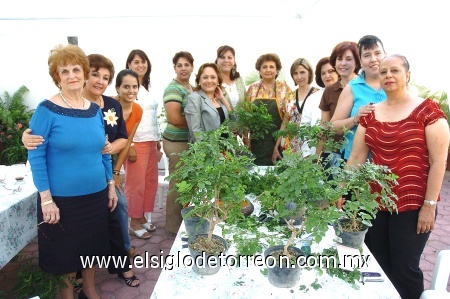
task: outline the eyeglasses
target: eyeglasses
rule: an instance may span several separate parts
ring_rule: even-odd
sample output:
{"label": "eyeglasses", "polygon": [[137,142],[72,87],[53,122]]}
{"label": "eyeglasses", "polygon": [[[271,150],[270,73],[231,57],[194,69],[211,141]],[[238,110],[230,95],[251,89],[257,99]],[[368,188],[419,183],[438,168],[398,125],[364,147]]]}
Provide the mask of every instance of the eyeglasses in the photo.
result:
{"label": "eyeglasses", "polygon": [[[48,224],[44,221],[43,221],[36,225],[38,229],[46,239],[50,241],[55,241],[55,238],[53,238],[48,237],[46,233],[44,231],[40,226],[43,224]],[[66,232],[62,225],[59,222],[57,223],[59,227],[63,234],[67,233]],[[48,231],[47,232],[50,236],[50,231]],[[54,231],[52,232],[55,232],[55,229],[51,229]],[[53,237],[54,237],[55,234],[53,233]],[[56,228],[58,228],[57,226]]]}

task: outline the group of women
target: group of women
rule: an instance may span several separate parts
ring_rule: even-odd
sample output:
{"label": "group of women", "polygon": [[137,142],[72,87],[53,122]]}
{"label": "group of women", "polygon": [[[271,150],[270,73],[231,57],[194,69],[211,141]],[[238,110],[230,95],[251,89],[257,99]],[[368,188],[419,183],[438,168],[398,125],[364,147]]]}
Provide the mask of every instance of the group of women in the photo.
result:
{"label": "group of women", "polygon": [[[163,102],[168,125],[160,136],[157,117],[158,100],[150,91],[151,62],[142,50],[132,50],[127,59],[125,69],[118,73],[116,80],[117,95],[112,98],[102,95],[114,78],[114,67],[107,57],[96,54],[86,56],[79,47],[71,45],[52,49],[49,60],[49,70],[59,92],[40,103],[23,138],[24,145],[29,151],[29,159],[41,206],[38,214],[40,265],[43,270],[55,274],[66,274],[82,270],[83,286],[79,298],[98,298],[94,282],[94,269],[82,269],[79,255],[113,255],[124,256],[140,254],[130,243],[129,234],[146,240],[156,228],[145,214],[153,211],[161,146],[168,158],[170,174],[175,171],[181,153],[195,140],[197,132],[217,129],[230,115],[240,100],[266,104],[275,125],[273,131],[282,130],[289,121],[308,126],[331,121],[338,139],[342,139],[343,127],[354,132],[346,137],[349,141],[343,151],[343,157],[349,165],[357,166],[371,157],[373,162],[389,166],[400,177],[397,189],[399,213],[395,216],[381,210],[368,233],[366,243],[403,298],[417,298],[423,288],[423,278],[419,266],[419,259],[433,226],[449,141],[449,133],[444,114],[434,102],[415,97],[407,90],[410,76],[408,61],[401,55],[386,56],[382,42],[376,36],[365,36],[357,43],[346,41],[335,46],[330,56],[320,59],[315,68],[304,58],[296,59],[289,70],[297,88],[293,92],[286,83],[277,80],[281,67],[280,57],[273,53],[261,55],[254,65],[261,79],[246,88],[237,68],[234,48],[225,45],[218,48],[215,62],[201,65],[195,77],[195,87],[189,83],[194,67],[194,57],[187,51],[175,53],[172,61],[176,76],[164,91]],[[323,152],[323,147],[311,148],[295,139],[288,142],[274,139],[270,131],[261,139],[251,141],[250,145],[257,165],[272,165],[282,158],[280,148],[288,146],[304,155],[316,154],[335,162],[341,157],[341,152]],[[176,234],[182,221],[180,204],[176,202],[177,194],[174,187],[177,182],[171,180],[166,205],[166,230]],[[131,286],[139,286],[139,281],[127,264],[123,269],[108,269]],[[422,170],[413,189],[409,177],[417,165]],[[67,279],[68,288],[61,291],[64,298],[73,298],[73,286]],[[125,182],[122,190],[121,167],[125,168]],[[388,142],[402,135],[402,142]],[[392,152],[396,153],[397,159],[389,159]],[[345,200],[338,200],[338,206],[345,204]],[[314,80],[320,88],[311,85]],[[115,161],[110,160],[117,153]]]}

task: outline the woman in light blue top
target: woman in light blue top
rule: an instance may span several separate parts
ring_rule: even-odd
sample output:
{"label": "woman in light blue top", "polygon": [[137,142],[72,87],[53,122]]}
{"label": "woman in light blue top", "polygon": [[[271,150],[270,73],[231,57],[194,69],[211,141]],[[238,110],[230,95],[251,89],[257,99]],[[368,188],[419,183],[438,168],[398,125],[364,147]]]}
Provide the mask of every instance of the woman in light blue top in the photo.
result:
{"label": "woman in light blue top", "polygon": [[344,127],[353,132],[349,132],[344,136],[347,140],[343,150],[344,159],[347,160],[350,154],[353,142],[353,137],[361,117],[370,113],[375,109],[373,104],[386,100],[386,94],[381,88],[379,77],[379,66],[382,59],[386,56],[382,42],[378,37],[371,35],[367,35],[359,39],[358,46],[362,71],[359,76],[349,82],[340,95],[335,112],[331,120],[332,125],[338,134],[342,134]]}

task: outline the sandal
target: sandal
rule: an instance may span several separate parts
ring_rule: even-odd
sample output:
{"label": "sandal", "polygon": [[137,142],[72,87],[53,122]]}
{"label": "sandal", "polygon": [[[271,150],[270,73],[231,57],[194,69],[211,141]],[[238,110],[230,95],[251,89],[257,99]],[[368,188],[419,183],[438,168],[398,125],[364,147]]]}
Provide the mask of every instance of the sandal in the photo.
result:
{"label": "sandal", "polygon": [[[125,276],[121,273],[119,273],[118,276],[118,278],[124,280],[127,286],[132,287],[138,287],[140,284],[139,279],[134,275],[131,277],[123,277]],[[135,285],[132,284],[136,281],[139,282]]]}
{"label": "sandal", "polygon": [[[129,234],[132,235],[136,236],[137,238],[144,239],[149,239],[151,236],[146,229],[133,230],[132,228],[129,228]],[[146,234],[148,235],[145,235]]]}
{"label": "sandal", "polygon": [[137,256],[140,256],[140,252],[139,249],[134,246],[131,246],[129,250],[128,251],[129,258],[132,259]]}
{"label": "sandal", "polygon": [[156,230],[156,226],[151,223],[152,222],[147,222],[143,224],[143,226],[147,231],[152,232]]}

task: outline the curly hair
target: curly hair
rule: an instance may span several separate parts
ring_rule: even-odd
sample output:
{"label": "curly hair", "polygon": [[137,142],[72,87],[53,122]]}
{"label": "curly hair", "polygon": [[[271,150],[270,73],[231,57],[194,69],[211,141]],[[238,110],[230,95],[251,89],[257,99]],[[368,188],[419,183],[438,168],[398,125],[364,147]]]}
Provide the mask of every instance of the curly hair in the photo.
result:
{"label": "curly hair", "polygon": [[271,61],[275,62],[277,70],[277,71],[281,70],[282,67],[280,59],[278,55],[274,53],[267,53],[269,54],[264,54],[260,56],[257,60],[255,64],[255,67],[257,71],[260,71],[261,67],[264,62]]}
{"label": "curly hair", "polygon": [[100,68],[104,68],[108,70],[110,74],[108,84],[111,84],[115,74],[115,71],[114,66],[111,60],[100,54],[91,54],[87,56],[88,59],[90,64],[90,68],[94,68],[94,71],[98,71]]}
{"label": "curly hair", "polygon": [[55,85],[59,88],[60,77],[58,71],[58,67],[63,66],[70,64],[76,65],[80,65],[83,71],[85,81],[89,76],[90,68],[89,61],[87,57],[81,48],[75,45],[70,44],[65,46],[59,45],[52,49],[48,59],[49,73],[52,78]]}

